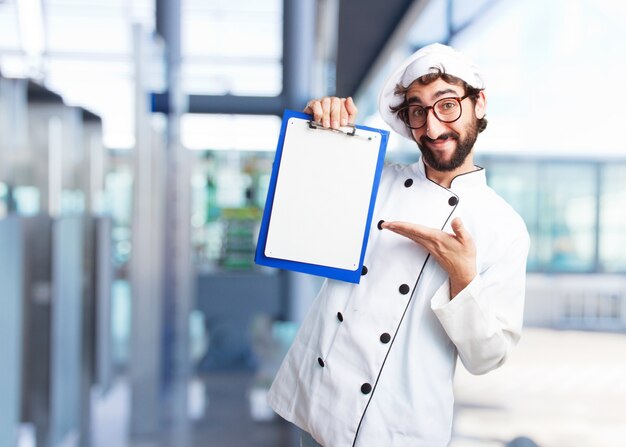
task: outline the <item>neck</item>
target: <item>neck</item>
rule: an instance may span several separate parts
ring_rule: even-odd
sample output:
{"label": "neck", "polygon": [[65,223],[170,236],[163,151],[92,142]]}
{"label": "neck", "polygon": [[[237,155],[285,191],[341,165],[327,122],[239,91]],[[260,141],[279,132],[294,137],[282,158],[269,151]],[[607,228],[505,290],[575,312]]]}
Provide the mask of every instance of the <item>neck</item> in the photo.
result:
{"label": "neck", "polygon": [[451,171],[437,171],[424,162],[426,177],[441,186],[449,189],[454,178],[459,175],[474,171],[476,167],[473,162],[473,158],[471,153],[466,159],[461,166]]}

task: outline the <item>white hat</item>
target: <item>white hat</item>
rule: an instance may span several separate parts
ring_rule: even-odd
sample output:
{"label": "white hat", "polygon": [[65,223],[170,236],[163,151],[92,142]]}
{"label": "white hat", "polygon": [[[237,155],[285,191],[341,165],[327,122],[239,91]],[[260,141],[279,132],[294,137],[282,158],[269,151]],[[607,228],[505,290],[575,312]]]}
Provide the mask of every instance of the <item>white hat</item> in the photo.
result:
{"label": "white hat", "polygon": [[478,67],[464,55],[452,48],[438,43],[435,43],[424,47],[414,53],[403,62],[386,81],[379,95],[379,112],[386,123],[395,131],[407,138],[413,139],[410,130],[398,116],[390,110],[390,106],[397,106],[404,101],[404,97],[394,94],[397,85],[400,84],[404,87],[408,87],[414,80],[428,73],[435,72],[439,69],[466,82],[470,86],[483,90],[485,86],[483,77]]}

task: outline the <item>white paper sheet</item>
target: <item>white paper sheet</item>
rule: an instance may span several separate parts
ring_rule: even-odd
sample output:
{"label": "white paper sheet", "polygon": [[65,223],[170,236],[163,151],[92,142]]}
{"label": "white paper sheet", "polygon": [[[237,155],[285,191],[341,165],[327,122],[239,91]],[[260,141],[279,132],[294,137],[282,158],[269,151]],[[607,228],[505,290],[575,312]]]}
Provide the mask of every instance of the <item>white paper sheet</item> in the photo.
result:
{"label": "white paper sheet", "polygon": [[381,137],[379,133],[357,129],[355,137],[323,129],[310,129],[307,120],[290,118],[285,136],[268,231],[265,254],[269,257],[350,270],[358,269],[375,176]]}

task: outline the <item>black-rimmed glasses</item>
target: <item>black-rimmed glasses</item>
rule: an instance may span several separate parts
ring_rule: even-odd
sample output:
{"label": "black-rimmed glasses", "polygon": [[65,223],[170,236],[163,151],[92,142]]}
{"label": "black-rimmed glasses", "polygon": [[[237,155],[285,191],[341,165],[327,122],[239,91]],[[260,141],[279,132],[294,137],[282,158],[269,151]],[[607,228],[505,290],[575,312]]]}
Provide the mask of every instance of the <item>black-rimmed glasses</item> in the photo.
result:
{"label": "black-rimmed glasses", "polygon": [[410,104],[398,110],[398,114],[410,129],[418,129],[424,126],[427,122],[428,110],[431,109],[438,120],[445,123],[451,123],[459,119],[462,113],[462,109],[461,102],[470,95],[466,95],[462,97],[450,97],[439,99],[431,106],[426,107],[416,104]]}

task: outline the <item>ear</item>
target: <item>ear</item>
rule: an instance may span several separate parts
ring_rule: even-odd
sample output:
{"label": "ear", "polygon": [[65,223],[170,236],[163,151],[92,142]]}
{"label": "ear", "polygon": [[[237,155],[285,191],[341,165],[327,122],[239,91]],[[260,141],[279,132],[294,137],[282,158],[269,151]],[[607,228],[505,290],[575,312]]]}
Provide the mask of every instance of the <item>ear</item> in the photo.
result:
{"label": "ear", "polygon": [[486,114],[486,104],[487,106],[486,97],[484,91],[480,91],[479,96],[476,101],[475,106],[475,114],[478,119],[483,119]]}

